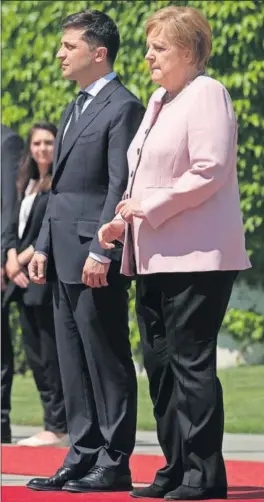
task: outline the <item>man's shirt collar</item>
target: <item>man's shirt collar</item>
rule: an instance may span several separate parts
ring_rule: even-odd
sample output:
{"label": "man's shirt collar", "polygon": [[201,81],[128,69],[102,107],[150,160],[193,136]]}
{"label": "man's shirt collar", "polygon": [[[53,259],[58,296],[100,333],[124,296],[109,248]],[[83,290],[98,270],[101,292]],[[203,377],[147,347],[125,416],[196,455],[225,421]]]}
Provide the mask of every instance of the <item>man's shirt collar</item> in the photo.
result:
{"label": "man's shirt collar", "polygon": [[106,84],[112,80],[117,76],[115,72],[114,71],[105,75],[99,79],[94,82],[84,89],[81,89],[91,95],[93,97],[95,97],[102,89]]}

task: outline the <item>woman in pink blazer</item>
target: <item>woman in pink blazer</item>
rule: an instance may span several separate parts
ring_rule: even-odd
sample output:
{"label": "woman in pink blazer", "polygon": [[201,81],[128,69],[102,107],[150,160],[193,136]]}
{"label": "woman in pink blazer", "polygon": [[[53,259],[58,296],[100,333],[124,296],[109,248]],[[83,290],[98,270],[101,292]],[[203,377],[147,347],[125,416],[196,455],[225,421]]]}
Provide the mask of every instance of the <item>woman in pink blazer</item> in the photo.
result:
{"label": "woman in pink blazer", "polygon": [[166,459],[166,466],[157,472],[154,482],[150,487],[134,489],[131,495],[137,497],[159,497],[167,500],[227,498],[227,482],[222,450],[224,419],[222,389],[216,374],[216,358],[217,336],[227,308],[237,271],[251,267],[246,253],[236,168],[237,124],[230,96],[222,84],[206,75],[204,71],[211,52],[211,31],[208,23],[201,13],[192,7],[172,7],[160,9],[147,22],[147,58],[153,82],[161,84],[150,99],[144,119],[128,151],[129,167],[129,182],[123,199],[117,207],[115,220],[99,229],[99,241],[105,249],[113,247],[116,239],[125,239],[121,272],[126,275],[137,275],[137,292],[136,307],[146,370],[148,375],[159,440]]}

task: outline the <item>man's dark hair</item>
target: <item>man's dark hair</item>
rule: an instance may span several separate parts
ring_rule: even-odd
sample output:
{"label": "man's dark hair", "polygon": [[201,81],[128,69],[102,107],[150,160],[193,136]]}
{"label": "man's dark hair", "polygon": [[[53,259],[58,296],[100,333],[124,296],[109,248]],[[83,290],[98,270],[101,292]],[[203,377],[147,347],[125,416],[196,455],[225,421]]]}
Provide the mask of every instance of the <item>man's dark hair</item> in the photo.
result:
{"label": "man's dark hair", "polygon": [[84,29],[84,33],[82,38],[89,44],[97,46],[101,45],[107,48],[107,58],[110,63],[113,64],[115,60],[120,44],[120,38],[117,26],[111,18],[103,12],[96,10],[87,10],[82,12],[76,13],[69,16],[62,21],[62,29],[64,30],[68,28]]}

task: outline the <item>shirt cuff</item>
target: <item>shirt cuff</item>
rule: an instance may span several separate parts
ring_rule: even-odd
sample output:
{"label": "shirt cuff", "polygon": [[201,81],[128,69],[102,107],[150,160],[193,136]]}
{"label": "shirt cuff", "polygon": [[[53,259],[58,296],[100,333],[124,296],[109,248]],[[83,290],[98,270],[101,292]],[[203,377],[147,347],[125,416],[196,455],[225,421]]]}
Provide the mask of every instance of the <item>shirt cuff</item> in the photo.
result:
{"label": "shirt cuff", "polygon": [[47,256],[49,255],[44,252],[35,250],[34,253],[34,254],[38,254],[43,255],[46,257],[49,257]]}
{"label": "shirt cuff", "polygon": [[100,262],[101,263],[107,264],[111,262],[111,260],[105,256],[95,253],[91,252],[89,253],[89,257],[90,257],[96,261]]}

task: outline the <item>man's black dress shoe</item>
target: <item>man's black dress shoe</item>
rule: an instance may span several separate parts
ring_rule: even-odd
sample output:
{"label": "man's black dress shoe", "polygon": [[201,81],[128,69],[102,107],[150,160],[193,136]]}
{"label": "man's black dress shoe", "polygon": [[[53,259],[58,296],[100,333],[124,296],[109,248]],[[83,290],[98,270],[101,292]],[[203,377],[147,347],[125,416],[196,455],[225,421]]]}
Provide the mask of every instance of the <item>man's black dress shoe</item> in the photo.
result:
{"label": "man's black dress shoe", "polygon": [[132,485],[131,476],[130,472],[125,473],[120,473],[120,470],[114,468],[110,468],[99,466],[94,466],[88,473],[85,477],[82,478],[77,481],[70,480],[63,486],[63,490],[74,492],[96,492],[119,491],[128,491],[132,489]]}
{"label": "man's black dress shoe", "polygon": [[65,467],[61,467],[55,474],[54,476],[47,478],[32,478],[26,486],[31,489],[35,490],[44,491],[60,491],[65,484],[70,480],[74,480],[79,479],[83,476],[83,470],[82,472]]}
{"label": "man's black dress shoe", "polygon": [[206,489],[190,487],[190,486],[181,485],[177,489],[166,494],[164,497],[165,500],[197,500],[220,499],[227,499],[227,487],[210,488]]}
{"label": "man's black dress shoe", "polygon": [[145,487],[139,487],[134,489],[130,492],[130,496],[137,498],[164,498],[164,494],[168,493],[168,488],[164,489],[166,488],[159,486],[154,483],[149,486]]}

